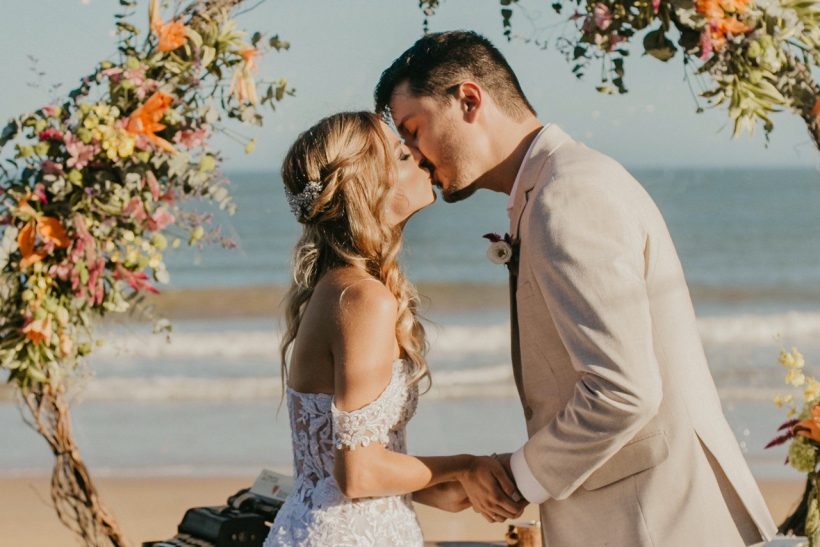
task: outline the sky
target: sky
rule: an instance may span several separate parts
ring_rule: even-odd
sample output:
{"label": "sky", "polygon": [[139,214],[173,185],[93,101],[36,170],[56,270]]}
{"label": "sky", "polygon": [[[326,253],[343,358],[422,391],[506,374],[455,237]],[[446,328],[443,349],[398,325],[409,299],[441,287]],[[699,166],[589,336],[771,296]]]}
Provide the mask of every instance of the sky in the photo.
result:
{"label": "sky", "polygon": [[[811,141],[801,119],[787,112],[774,115],[775,129],[767,148],[760,128],[754,135],[731,139],[731,128],[723,106],[695,115],[696,102],[685,81],[681,55],[666,63],[641,55],[641,45],[636,42],[626,63],[628,95],[608,96],[597,92],[599,65],[593,65],[584,81],[571,75],[571,66],[553,46],[543,51],[525,38],[554,36],[561,19],[553,13],[547,0],[521,0],[513,15],[513,41],[504,38],[498,0],[444,0],[436,15],[430,19],[430,31],[469,29],[480,32],[496,44],[509,61],[542,122],[554,122],[587,145],[608,154],[628,167],[759,167],[790,166],[820,169],[820,156]],[[285,77],[297,93],[266,113],[264,128],[230,126],[248,137],[255,137],[259,144],[252,155],[244,155],[242,145],[219,136],[214,143],[225,153],[227,170],[277,170],[285,151],[295,137],[322,117],[341,110],[371,109],[373,88],[382,70],[422,35],[423,16],[416,0],[262,0],[261,4],[238,19],[247,30],[277,35],[291,43],[290,51],[269,53],[260,62],[260,78],[274,80]],[[115,53],[114,18],[119,3],[114,0],[1,0],[0,5],[0,41],[5,79],[0,99],[0,120],[44,105],[71,89],[80,76],[90,71],[96,62]],[[31,70],[30,55],[37,59],[37,69],[45,73],[38,88],[30,85],[38,79]],[[144,28],[147,22],[147,4],[142,0],[135,22]],[[62,87],[50,94],[50,85],[62,82]],[[248,0],[249,8],[260,0]],[[533,30],[552,26],[554,30]]]}

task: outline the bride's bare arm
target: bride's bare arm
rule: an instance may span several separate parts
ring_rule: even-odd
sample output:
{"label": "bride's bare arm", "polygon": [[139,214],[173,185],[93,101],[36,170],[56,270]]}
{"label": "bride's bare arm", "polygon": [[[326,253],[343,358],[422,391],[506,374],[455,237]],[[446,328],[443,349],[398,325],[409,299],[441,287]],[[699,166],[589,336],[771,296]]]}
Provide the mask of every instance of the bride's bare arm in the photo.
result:
{"label": "bride's bare arm", "polygon": [[[420,457],[393,452],[378,442],[336,449],[334,475],[343,493],[352,498],[397,495],[424,490],[442,483],[458,481],[463,485],[474,508],[488,519],[497,520],[517,517],[524,508],[513,500],[517,489],[499,462],[492,458],[467,455]],[[380,396],[391,380],[392,364],[399,355],[396,339],[397,302],[388,289],[379,283],[355,283],[345,292],[336,315],[338,337],[332,347],[334,358],[334,405],[342,412],[353,412],[370,404]],[[435,489],[420,496],[429,500]]]}

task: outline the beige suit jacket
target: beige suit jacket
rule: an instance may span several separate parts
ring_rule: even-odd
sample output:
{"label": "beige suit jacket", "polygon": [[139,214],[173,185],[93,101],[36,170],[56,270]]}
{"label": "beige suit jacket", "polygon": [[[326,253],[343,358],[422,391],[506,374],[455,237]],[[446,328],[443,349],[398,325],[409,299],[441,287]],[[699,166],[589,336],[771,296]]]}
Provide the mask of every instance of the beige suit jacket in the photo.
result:
{"label": "beige suit jacket", "polygon": [[528,467],[551,498],[541,505],[543,538],[546,546],[626,546],[686,547],[748,545],[775,535],[775,525],[726,419],[698,335],[693,308],[678,256],[661,214],[641,185],[619,163],[577,142],[552,123],[537,138],[522,165],[519,186],[511,213],[511,236],[519,245],[517,275],[511,276],[513,299],[513,366],[530,438],[522,450]]}

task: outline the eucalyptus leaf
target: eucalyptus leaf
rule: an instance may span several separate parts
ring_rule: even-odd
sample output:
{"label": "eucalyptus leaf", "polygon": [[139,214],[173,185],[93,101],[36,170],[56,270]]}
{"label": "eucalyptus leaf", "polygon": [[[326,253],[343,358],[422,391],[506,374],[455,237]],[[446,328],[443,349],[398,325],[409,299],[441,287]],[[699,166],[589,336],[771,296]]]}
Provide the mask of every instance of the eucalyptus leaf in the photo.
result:
{"label": "eucalyptus leaf", "polygon": [[657,29],[646,34],[644,38],[643,43],[646,53],[664,62],[673,58],[676,52],[676,48],[672,41],[667,38],[662,29]]}
{"label": "eucalyptus leaf", "polygon": [[13,118],[7,124],[0,133],[0,149],[11,140],[16,136],[20,128],[18,120]]}

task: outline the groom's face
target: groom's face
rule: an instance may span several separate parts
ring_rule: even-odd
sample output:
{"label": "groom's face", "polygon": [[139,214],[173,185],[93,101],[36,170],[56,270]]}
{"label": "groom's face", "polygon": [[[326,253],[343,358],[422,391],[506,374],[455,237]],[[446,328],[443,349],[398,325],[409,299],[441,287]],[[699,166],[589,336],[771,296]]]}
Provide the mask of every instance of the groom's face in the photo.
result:
{"label": "groom's face", "polygon": [[406,81],[395,88],[390,103],[391,116],[398,130],[420,166],[429,170],[433,183],[441,189],[444,200],[448,202],[460,201],[471,195],[476,189],[475,181],[480,175],[480,158],[475,157],[474,148],[471,144],[474,130],[465,119],[460,103],[454,98],[445,104],[429,96],[415,96],[411,91]]}

